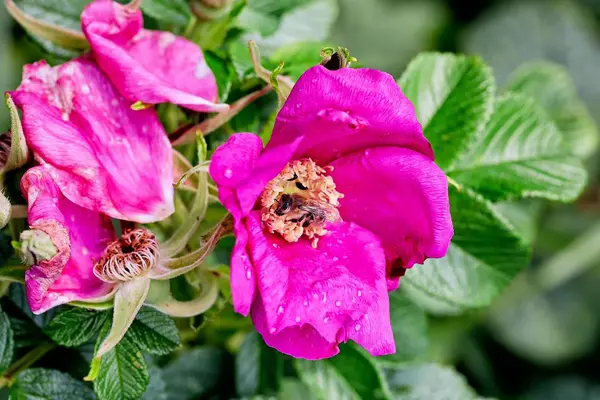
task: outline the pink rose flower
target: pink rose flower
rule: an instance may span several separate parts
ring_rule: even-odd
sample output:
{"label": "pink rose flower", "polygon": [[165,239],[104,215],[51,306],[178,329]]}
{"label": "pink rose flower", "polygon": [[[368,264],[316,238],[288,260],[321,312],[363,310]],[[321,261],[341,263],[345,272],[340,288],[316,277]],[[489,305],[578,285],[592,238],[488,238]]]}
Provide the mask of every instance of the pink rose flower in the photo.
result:
{"label": "pink rose flower", "polygon": [[[35,235],[40,233],[50,240],[56,251],[52,258],[45,260],[34,260],[34,265],[26,271],[26,282],[27,296],[31,310],[36,314],[42,313],[53,307],[72,301],[97,299],[112,292],[113,285],[102,281],[93,274],[94,261],[101,257],[108,243],[116,239],[110,218],[99,213],[81,207],[68,200],[62,193],[44,166],[37,166],[27,171],[21,181],[21,189],[28,202],[28,221],[31,229],[27,233]],[[37,238],[32,240],[32,246],[41,246]]]}
{"label": "pink rose flower", "polygon": [[202,51],[196,44],[166,31],[155,31],[143,29],[143,17],[139,9],[121,5],[111,0],[96,0],[85,8],[81,17],[83,31],[89,42],[95,59],[123,96],[132,103],[139,101],[148,104],[171,102],[199,112],[219,112],[228,110],[227,104],[217,104],[218,92],[215,78],[205,61]]}
{"label": "pink rose flower", "polygon": [[25,66],[22,83],[16,91],[10,93],[15,103],[22,111],[22,121],[26,140],[36,159],[53,179],[64,196],[71,202],[95,212],[100,212],[115,218],[145,223],[164,219],[174,211],[173,194],[172,149],[162,125],[155,111],[151,109],[135,111],[130,108],[130,103],[123,98],[96,64],[85,56],[52,68],[44,61]]}
{"label": "pink rose flower", "polygon": [[219,189],[220,200],[234,217],[236,241],[231,260],[231,284],[235,311],[245,315],[251,312],[254,323],[268,345],[292,356],[313,359],[327,358],[338,353],[338,343],[353,340],[375,356],[396,352],[389,317],[389,302],[387,291],[395,289],[404,270],[431,257],[444,257],[453,233],[449,210],[447,178],[435,164],[431,147],[423,134],[412,105],[390,75],[376,70],[343,68],[334,72],[317,65],[307,71],[296,84],[277,118],[271,141],[263,150],[259,137],[249,133],[235,134],[212,157],[210,172]]}

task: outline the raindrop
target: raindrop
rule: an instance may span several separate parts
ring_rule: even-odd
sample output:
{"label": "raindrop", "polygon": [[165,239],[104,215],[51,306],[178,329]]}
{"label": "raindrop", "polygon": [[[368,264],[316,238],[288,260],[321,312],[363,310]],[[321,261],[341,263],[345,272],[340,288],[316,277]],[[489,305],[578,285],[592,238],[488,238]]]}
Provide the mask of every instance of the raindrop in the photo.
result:
{"label": "raindrop", "polygon": [[342,306],[341,305],[341,300],[340,302],[339,300],[335,302],[335,305],[338,307]]}
{"label": "raindrop", "polygon": [[343,245],[343,241],[341,239],[337,239],[337,243],[341,245],[342,243]]}
{"label": "raindrop", "polygon": [[273,334],[276,332],[276,327],[275,329],[274,327],[270,329],[270,333]]}
{"label": "raindrop", "polygon": [[298,316],[295,317],[295,322],[298,323],[300,322],[301,318]]}
{"label": "raindrop", "polygon": [[281,314],[285,311],[284,310],[283,306],[279,306],[278,310],[277,311],[278,314]]}
{"label": "raindrop", "polygon": [[356,332],[357,330],[357,332],[361,329],[361,325],[360,324],[356,324],[354,328]]}
{"label": "raindrop", "polygon": [[303,304],[306,308],[308,305],[308,301],[306,300],[304,300]]}
{"label": "raindrop", "polygon": [[232,177],[233,173],[234,172],[230,169],[226,169],[224,172],[224,176],[229,179],[230,178]]}
{"label": "raindrop", "polygon": [[251,272],[252,271],[248,270],[246,272],[246,278],[249,279],[251,278]]}
{"label": "raindrop", "polygon": [[340,259],[336,256],[335,255],[332,259],[334,262],[339,260]]}
{"label": "raindrop", "polygon": [[359,297],[363,296],[362,295],[362,291],[360,290],[358,290],[357,295]]}
{"label": "raindrop", "polygon": [[329,318],[327,317],[326,316],[323,320],[323,321],[326,325],[329,321]]}
{"label": "raindrop", "polygon": [[84,84],[81,88],[82,93],[84,94],[88,94],[90,93],[90,89],[89,86]]}

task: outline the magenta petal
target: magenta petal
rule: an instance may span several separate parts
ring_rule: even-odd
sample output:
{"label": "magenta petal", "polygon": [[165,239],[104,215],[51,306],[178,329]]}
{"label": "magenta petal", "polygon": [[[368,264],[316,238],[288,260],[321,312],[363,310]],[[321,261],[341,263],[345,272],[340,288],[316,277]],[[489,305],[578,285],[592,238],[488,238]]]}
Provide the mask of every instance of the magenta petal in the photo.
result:
{"label": "magenta petal", "polygon": [[[312,359],[333,356],[337,351],[337,344],[350,339],[355,339],[374,355],[389,354],[395,350],[389,316],[388,298],[385,281],[385,257],[377,237],[356,224],[344,223],[330,225],[328,235],[320,238],[316,250],[309,240],[303,239],[296,243],[289,243],[277,236],[264,232],[258,212],[253,212],[247,219],[249,235],[249,251],[256,270],[261,303],[253,307],[253,318],[260,332],[268,332],[265,341],[279,350],[292,356]],[[364,327],[364,333],[372,336],[368,341],[361,335],[356,335],[361,329],[355,330],[357,323]],[[370,319],[372,323],[362,322]]]}
{"label": "magenta petal", "polygon": [[132,9],[110,0],[97,0],[85,8],[82,15],[82,28],[91,46],[94,57],[103,70],[107,74],[123,96],[131,102],[141,101],[147,104],[154,104],[170,102],[201,112],[218,112],[228,110],[228,105],[215,103],[219,97],[215,77],[209,68],[199,47],[188,40],[168,32],[146,30],[142,28],[143,23],[141,11]]}
{"label": "magenta petal", "polygon": [[321,66],[315,66],[303,74],[295,85],[283,108],[278,115],[269,147],[291,142],[300,136],[304,139],[294,158],[310,157],[319,164],[324,165],[341,156],[367,147],[386,146],[386,145],[410,148],[433,159],[433,153],[430,145],[423,135],[421,126],[417,120],[413,106],[403,94],[391,75],[377,70],[344,68],[335,71],[331,71]]}
{"label": "magenta petal", "polygon": [[354,222],[374,233],[382,240],[390,266],[409,268],[416,263],[421,263],[427,258],[439,258],[446,254],[453,232],[449,208],[447,178],[437,165],[427,157],[412,150],[392,147],[379,147],[353,153],[333,162],[334,169],[331,174],[336,184],[337,190],[344,194],[339,210],[343,219]]}
{"label": "magenta petal", "polygon": [[47,170],[66,197],[75,204],[117,218],[145,223],[163,219],[173,213],[172,160],[172,150],[168,139],[155,111],[151,109],[140,111],[131,110],[128,103],[118,93],[107,78],[92,61],[80,58],[53,68],[42,62],[26,66],[22,83],[17,91],[10,93],[23,113],[23,124],[25,136],[38,161],[47,166]]}
{"label": "magenta petal", "polygon": [[28,221],[31,229],[39,229],[48,234],[59,251],[56,256],[31,267],[26,273],[27,296],[31,310],[37,314],[42,313],[51,308],[71,301],[96,299],[110,293],[114,286],[98,279],[93,273],[94,260],[101,258],[108,243],[116,238],[109,218],[98,213],[79,207],[63,196],[43,165],[28,170],[21,180],[21,187],[24,195],[28,202]]}

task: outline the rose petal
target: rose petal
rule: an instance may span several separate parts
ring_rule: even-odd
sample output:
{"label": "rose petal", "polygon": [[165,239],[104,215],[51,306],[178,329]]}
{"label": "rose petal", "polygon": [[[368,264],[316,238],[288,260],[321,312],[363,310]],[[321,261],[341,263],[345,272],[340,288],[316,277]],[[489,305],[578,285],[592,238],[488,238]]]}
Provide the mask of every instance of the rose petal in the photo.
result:
{"label": "rose petal", "polygon": [[103,255],[107,244],[116,238],[110,218],[75,205],[62,195],[58,187],[51,178],[45,166],[39,166],[28,170],[21,180],[21,187],[24,195],[28,202],[28,219],[31,229],[39,229],[48,234],[59,251],[56,256],[31,267],[26,273],[27,295],[31,310],[37,314],[42,313],[55,306],[77,300],[88,300],[98,298],[110,293],[114,286],[97,279],[93,273],[94,262]]}
{"label": "rose petal", "polygon": [[[263,232],[259,212],[252,212],[247,219],[249,238],[248,248],[256,271],[261,301],[253,310],[253,317],[260,326],[260,331],[268,331],[267,343],[281,351],[296,357],[317,358],[329,357],[337,352],[337,343],[356,338],[374,355],[388,354],[395,350],[389,316],[388,298],[385,282],[385,258],[378,239],[370,232],[352,223],[333,224],[328,228],[330,232],[319,239],[317,249],[313,248],[309,240],[303,239],[296,243],[288,243],[278,236]],[[359,323],[364,325],[365,332],[373,336],[369,342],[353,328]],[[366,315],[371,315],[378,325],[363,323]],[[306,335],[309,339],[320,336],[323,340],[306,342],[300,339]]]}
{"label": "rose petal", "polygon": [[47,170],[68,199],[83,207],[106,214],[112,217],[145,223],[163,219],[173,212],[172,159],[172,150],[163,128],[154,110],[133,111],[94,63],[86,59],[80,58],[53,68],[42,61],[25,67],[23,81],[17,91],[10,93],[23,113],[23,127],[28,144],[39,162],[47,165]]}
{"label": "rose petal", "polygon": [[447,178],[437,165],[427,157],[412,150],[390,147],[378,147],[350,154],[332,163],[334,169],[331,174],[336,184],[336,189],[344,194],[339,210],[343,220],[354,222],[376,234],[382,241],[388,261],[388,277],[396,278],[403,268],[410,268],[416,263],[421,263],[427,258],[439,258],[446,254],[453,232],[449,208]]}
{"label": "rose petal", "polygon": [[218,93],[215,77],[207,65],[201,50],[196,44],[169,32],[144,30],[142,12],[109,0],[97,0],[85,8],[82,15],[82,28],[91,46],[95,59],[103,70],[107,74],[123,96],[131,102],[141,101],[147,104],[154,104],[170,102],[201,112],[220,112],[228,109],[227,104],[216,104]]}
{"label": "rose petal", "polygon": [[368,147],[391,145],[413,149],[433,159],[433,153],[430,145],[423,135],[421,127],[416,117],[413,106],[390,75],[377,70],[344,68],[335,71],[331,71],[321,66],[315,66],[304,73],[295,85],[289,97],[277,117],[271,141],[268,146],[279,146],[302,137],[303,141],[295,154],[295,158],[310,157],[322,166],[346,154]]}

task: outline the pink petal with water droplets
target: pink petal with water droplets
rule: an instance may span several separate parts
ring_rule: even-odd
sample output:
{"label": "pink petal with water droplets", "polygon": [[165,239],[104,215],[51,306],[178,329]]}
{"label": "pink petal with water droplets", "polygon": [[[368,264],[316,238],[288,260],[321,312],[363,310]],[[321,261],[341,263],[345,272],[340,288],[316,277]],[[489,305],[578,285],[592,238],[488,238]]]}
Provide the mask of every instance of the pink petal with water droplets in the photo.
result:
{"label": "pink petal with water droplets", "polygon": [[17,90],[10,94],[23,113],[23,126],[27,142],[39,162],[46,165],[46,169],[68,199],[78,205],[116,218],[146,223],[164,219],[173,212],[172,159],[172,150],[165,132],[154,110],[133,111],[94,62],[84,58],[80,58],[52,68],[43,61],[25,66],[23,81]]}
{"label": "pink petal with water droplets", "polygon": [[[337,353],[337,344],[352,338],[374,355],[392,354],[395,350],[394,341],[389,318],[389,304],[385,280],[385,257],[378,238],[370,232],[355,224],[344,222],[330,225],[328,234],[320,238],[317,247],[313,248],[310,240],[303,238],[295,243],[288,243],[280,237],[263,231],[259,212],[252,212],[246,222],[249,233],[249,252],[255,267],[261,301],[253,305],[253,318],[259,332],[263,333],[266,343],[291,356],[312,359],[329,357]],[[365,321],[365,315],[371,315],[370,321]],[[359,330],[354,328],[360,323]]]}
{"label": "pink petal with water droplets", "polygon": [[114,286],[97,279],[93,273],[94,262],[103,255],[107,244],[116,238],[110,219],[102,214],[85,209],[76,205],[63,196],[58,187],[52,179],[45,166],[39,166],[28,170],[21,180],[21,189],[28,202],[28,221],[31,228],[43,231],[50,236],[58,251],[56,256],[31,267],[26,273],[26,285],[28,302],[32,311],[38,315],[55,306],[77,300],[91,300],[105,296],[113,290]]}
{"label": "pink petal with water droplets", "polygon": [[326,165],[335,159],[355,151],[369,147],[384,146],[395,146],[413,149],[432,159],[433,153],[430,144],[423,135],[421,126],[417,120],[413,105],[403,94],[392,76],[384,72],[376,70],[343,68],[334,72],[321,66],[315,66],[304,73],[295,85],[290,95],[278,115],[271,140],[267,148],[291,142],[302,136],[303,140],[293,158],[309,157],[321,165]]}
{"label": "pink petal with water droplets", "polygon": [[331,164],[334,168],[331,174],[336,184],[336,188],[345,195],[340,201],[339,211],[344,221],[352,221],[376,234],[382,241],[388,261],[388,276],[391,280],[390,289],[397,287],[398,276],[403,273],[403,269],[412,267],[416,263],[423,263],[424,259],[443,257],[446,253],[453,234],[453,229],[449,207],[447,178],[437,165],[427,157],[412,150],[392,147],[378,147],[350,154],[335,161]]}
{"label": "pink petal with water droplets", "polygon": [[85,8],[82,15],[82,28],[91,46],[94,57],[104,71],[110,78],[123,96],[131,102],[141,101],[146,104],[173,103],[201,112],[219,112],[228,110],[227,104],[217,104],[218,94],[216,79],[206,63],[201,49],[193,42],[169,32],[145,30],[143,26],[142,14],[140,10],[134,10],[110,0],[96,0]]}

